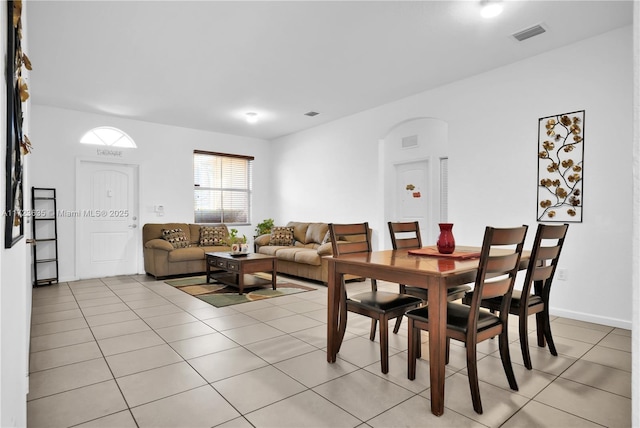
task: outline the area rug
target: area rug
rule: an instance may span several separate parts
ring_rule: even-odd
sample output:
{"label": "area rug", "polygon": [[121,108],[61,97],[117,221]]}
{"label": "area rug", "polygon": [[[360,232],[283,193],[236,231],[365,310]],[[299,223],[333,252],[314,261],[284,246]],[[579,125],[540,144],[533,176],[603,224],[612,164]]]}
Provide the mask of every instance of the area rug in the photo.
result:
{"label": "area rug", "polygon": [[245,287],[242,295],[238,295],[238,288],[213,281],[207,285],[205,276],[196,276],[194,277],[175,279],[164,281],[168,284],[184,292],[216,307],[223,307],[248,302],[273,298],[288,295],[306,292],[315,290],[314,288],[292,283],[282,282],[278,278],[275,291],[270,286],[258,287]]}

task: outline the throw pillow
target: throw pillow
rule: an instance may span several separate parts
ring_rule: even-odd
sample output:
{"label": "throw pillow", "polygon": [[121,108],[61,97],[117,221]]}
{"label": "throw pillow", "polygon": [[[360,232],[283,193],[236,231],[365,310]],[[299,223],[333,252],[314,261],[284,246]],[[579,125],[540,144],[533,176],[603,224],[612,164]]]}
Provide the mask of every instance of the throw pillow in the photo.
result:
{"label": "throw pillow", "polygon": [[199,246],[207,246],[226,245],[227,233],[227,228],[224,226],[204,226],[200,228],[200,235]]}
{"label": "throw pillow", "polygon": [[294,229],[291,227],[273,227],[271,233],[270,241],[269,245],[274,246],[292,246],[294,242]]}
{"label": "throw pillow", "polygon": [[322,244],[330,243],[331,241],[330,231],[327,231],[321,243]]}
{"label": "throw pillow", "polygon": [[174,248],[183,248],[190,247],[190,244],[188,240],[184,231],[179,228],[174,229],[162,229],[162,238],[167,241],[171,243]]}

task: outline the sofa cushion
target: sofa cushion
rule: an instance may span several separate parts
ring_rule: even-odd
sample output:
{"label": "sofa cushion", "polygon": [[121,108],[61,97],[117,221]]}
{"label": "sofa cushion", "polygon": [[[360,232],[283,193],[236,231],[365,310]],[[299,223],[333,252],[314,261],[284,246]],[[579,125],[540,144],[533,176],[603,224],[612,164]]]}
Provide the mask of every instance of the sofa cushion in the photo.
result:
{"label": "sofa cushion", "polygon": [[328,232],[328,224],[324,223],[310,223],[307,229],[306,235],[304,243],[315,243],[320,244],[322,243],[326,233]]}
{"label": "sofa cushion", "polygon": [[163,239],[171,243],[173,247],[177,249],[180,248],[185,248],[191,246],[188,238],[184,231],[180,228],[176,228],[174,229],[162,229],[162,235]]}
{"label": "sofa cushion", "polygon": [[293,228],[294,234],[294,239],[301,242],[306,243],[306,237],[307,229],[310,223],[304,222],[296,222],[290,221],[292,222],[288,222],[286,226]]}
{"label": "sofa cushion", "polygon": [[282,247],[275,254],[278,260],[288,261],[293,262],[319,266],[321,263],[321,259],[316,250],[306,248],[302,247]]}
{"label": "sofa cushion", "polygon": [[199,246],[211,246],[226,245],[227,233],[227,228],[224,226],[202,226],[200,229],[200,235]]}
{"label": "sofa cushion", "polygon": [[288,246],[277,246],[267,245],[259,248],[258,252],[262,254],[268,255],[271,256],[276,256],[276,253],[281,250],[284,249],[291,248]]}
{"label": "sofa cushion", "polygon": [[268,245],[275,246],[289,246],[293,245],[294,239],[294,229],[291,227],[273,227],[271,233],[270,244]]}
{"label": "sofa cushion", "polygon": [[298,251],[295,255],[295,262],[299,263],[317,266],[321,266],[321,257],[316,250],[306,250],[304,251]]}
{"label": "sofa cushion", "polygon": [[[163,239],[162,231],[166,229],[177,229],[179,228],[183,230],[191,242],[191,228],[189,224],[185,223],[148,223],[143,226],[142,230],[143,234],[143,244],[152,239]],[[199,235],[196,235],[194,239],[197,241]]]}
{"label": "sofa cushion", "polygon": [[193,247],[181,248],[172,250],[168,255],[168,262],[180,262],[198,260],[204,260],[204,252],[203,248],[194,246]]}

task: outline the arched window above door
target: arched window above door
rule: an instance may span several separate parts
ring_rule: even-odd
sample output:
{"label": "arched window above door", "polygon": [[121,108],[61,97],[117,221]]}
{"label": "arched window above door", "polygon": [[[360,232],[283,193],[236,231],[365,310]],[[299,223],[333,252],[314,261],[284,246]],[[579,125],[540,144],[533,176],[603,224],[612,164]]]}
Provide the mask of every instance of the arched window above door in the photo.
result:
{"label": "arched window above door", "polygon": [[99,145],[113,147],[137,148],[137,146],[131,137],[119,129],[112,127],[97,127],[84,134],[80,141],[83,144]]}

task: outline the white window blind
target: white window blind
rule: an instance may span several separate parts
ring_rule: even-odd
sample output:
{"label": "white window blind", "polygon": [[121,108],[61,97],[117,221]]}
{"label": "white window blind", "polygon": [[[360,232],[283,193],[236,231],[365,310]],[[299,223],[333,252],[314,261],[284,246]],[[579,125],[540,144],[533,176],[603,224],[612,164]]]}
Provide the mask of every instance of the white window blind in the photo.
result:
{"label": "white window blind", "polygon": [[250,219],[252,180],[252,165],[253,157],[200,151],[195,150],[194,155],[194,215],[196,223],[250,224]]}
{"label": "white window blind", "polygon": [[448,158],[440,158],[440,222],[448,222]]}

